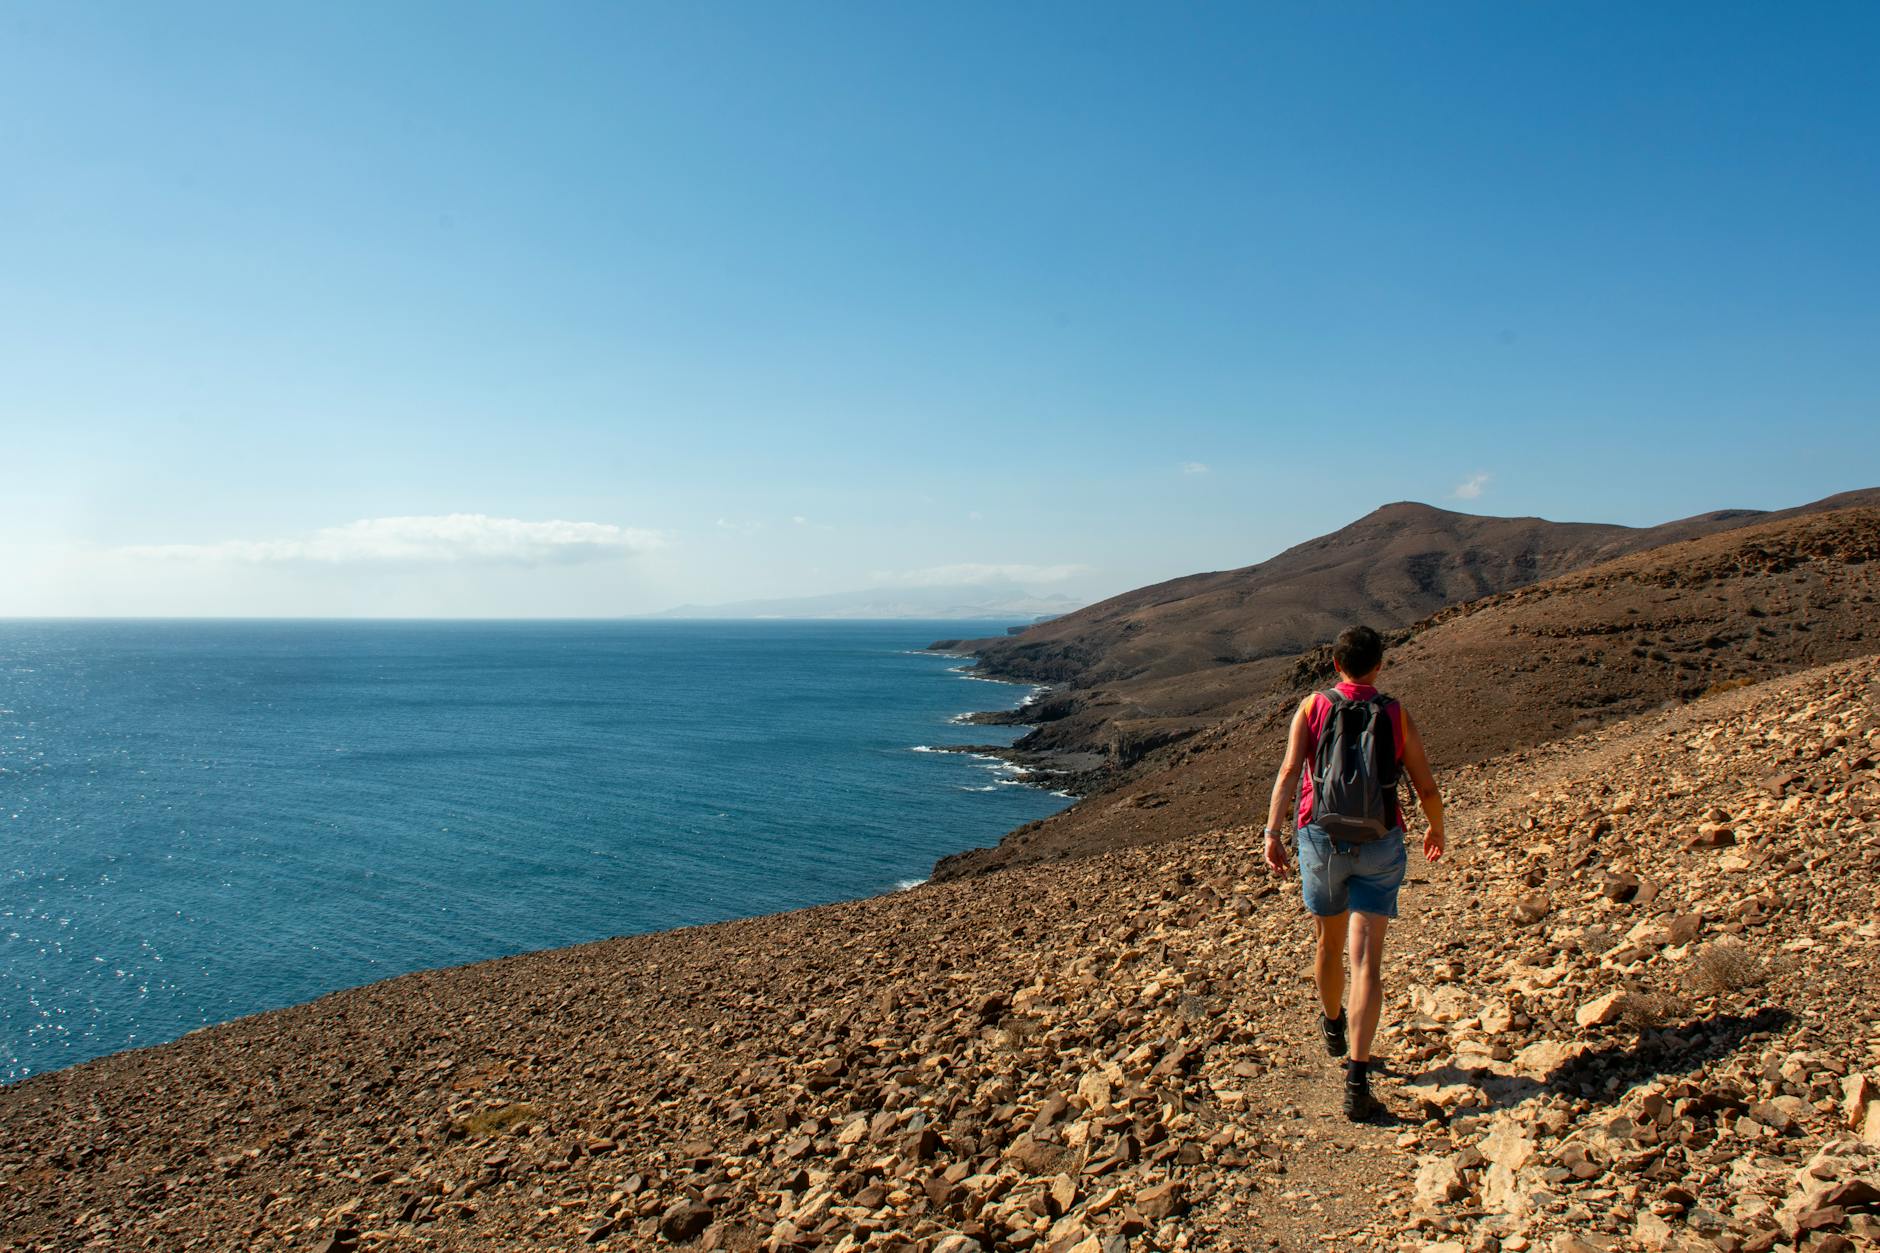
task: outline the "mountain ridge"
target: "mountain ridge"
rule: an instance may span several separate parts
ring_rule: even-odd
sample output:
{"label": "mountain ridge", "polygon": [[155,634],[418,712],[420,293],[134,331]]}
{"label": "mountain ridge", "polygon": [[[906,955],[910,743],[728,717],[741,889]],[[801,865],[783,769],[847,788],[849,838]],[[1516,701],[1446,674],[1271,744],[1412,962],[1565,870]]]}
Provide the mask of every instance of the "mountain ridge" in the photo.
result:
{"label": "mountain ridge", "polygon": [[[1385,686],[1431,716],[1424,735],[1439,766],[1558,737],[1578,726],[1690,697],[1716,683],[1763,677],[1865,648],[1874,570],[1862,557],[1880,531],[1880,509],[1858,508],[1820,512],[1806,506],[1724,526],[1682,519],[1661,533],[1697,535],[1440,609],[1415,624],[1394,626]],[[1052,691],[1022,711],[976,719],[1032,726],[1004,755],[1037,772],[1032,778],[1081,795],[1067,810],[1010,832],[996,848],[971,850],[940,860],[937,876],[977,873],[1022,860],[1057,858],[1226,821],[1228,813],[1262,812],[1286,719],[1300,694],[1330,677],[1329,649],[1322,642],[1310,649],[1174,675]],[[1487,612],[1509,632],[1593,632],[1604,644],[1538,649],[1532,661],[1506,655],[1505,642],[1466,620]],[[1526,694],[1526,705],[1469,707],[1452,699],[1459,690],[1475,690],[1466,656],[1514,667],[1509,689]],[[1667,614],[1654,593],[1626,572],[1654,568],[1689,623],[1709,623],[1697,638],[1645,630]],[[1746,632],[1733,627],[1734,614],[1766,614]],[[1234,738],[1239,757],[1220,759],[1222,737]],[[1610,679],[1607,690],[1580,687],[1590,674]],[[1796,573],[1757,565],[1790,560],[1805,568]],[[1789,577],[1802,580],[1800,598],[1787,594]]]}
{"label": "mountain ridge", "polygon": [[[1351,621],[1366,620],[1381,628],[1407,625],[1443,607],[1607,559],[1733,527],[1843,507],[1880,504],[1880,487],[1841,493],[1785,511],[1722,509],[1645,528],[1460,513],[1413,501],[1389,502],[1335,532],[1305,540],[1250,566],[1178,576],[1107,598],[1012,636],[937,641],[934,646],[974,654],[986,676],[1090,686],[1204,668],[1211,654],[1196,648],[1196,637],[1233,643],[1232,654],[1245,661],[1296,652],[1322,642]],[[1262,597],[1262,619],[1239,627],[1230,618],[1256,596]],[[1182,605],[1176,632],[1164,629],[1171,605]],[[1441,536],[1468,542],[1429,547]]]}

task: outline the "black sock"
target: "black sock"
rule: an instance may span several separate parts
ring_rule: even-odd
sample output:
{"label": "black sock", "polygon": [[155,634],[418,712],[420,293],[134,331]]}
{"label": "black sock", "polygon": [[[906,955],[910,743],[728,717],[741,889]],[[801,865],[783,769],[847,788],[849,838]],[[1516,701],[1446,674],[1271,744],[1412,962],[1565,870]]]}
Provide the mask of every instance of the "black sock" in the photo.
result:
{"label": "black sock", "polygon": [[1369,1062],[1355,1059],[1347,1059],[1347,1083],[1355,1085],[1365,1085],[1368,1081],[1368,1072]]}

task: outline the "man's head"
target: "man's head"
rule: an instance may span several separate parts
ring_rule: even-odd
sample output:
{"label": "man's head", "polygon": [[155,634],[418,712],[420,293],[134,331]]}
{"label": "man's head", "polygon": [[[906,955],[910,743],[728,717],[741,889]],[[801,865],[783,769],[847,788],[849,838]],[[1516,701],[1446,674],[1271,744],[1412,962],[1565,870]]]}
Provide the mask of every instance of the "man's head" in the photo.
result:
{"label": "man's head", "polygon": [[1372,679],[1380,666],[1384,655],[1384,643],[1378,632],[1367,626],[1350,626],[1340,633],[1333,645],[1332,656],[1335,667],[1346,680],[1361,682]]}

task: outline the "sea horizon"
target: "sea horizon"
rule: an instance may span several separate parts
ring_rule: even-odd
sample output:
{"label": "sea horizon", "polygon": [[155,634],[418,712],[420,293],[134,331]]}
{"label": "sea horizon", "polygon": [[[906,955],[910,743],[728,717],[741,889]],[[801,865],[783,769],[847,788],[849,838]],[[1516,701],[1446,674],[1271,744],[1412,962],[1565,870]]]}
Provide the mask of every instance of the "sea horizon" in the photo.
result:
{"label": "sea horizon", "polygon": [[[1038,686],[1005,682],[997,699],[951,656],[924,646],[965,626],[992,635],[1011,620],[119,618],[0,620],[0,852],[11,891],[0,912],[6,1082],[408,972],[889,892],[923,880],[938,857],[984,844],[1067,803],[999,759],[929,751],[959,740],[966,712],[1017,705]],[[974,744],[1006,743],[1024,728],[972,727]]]}

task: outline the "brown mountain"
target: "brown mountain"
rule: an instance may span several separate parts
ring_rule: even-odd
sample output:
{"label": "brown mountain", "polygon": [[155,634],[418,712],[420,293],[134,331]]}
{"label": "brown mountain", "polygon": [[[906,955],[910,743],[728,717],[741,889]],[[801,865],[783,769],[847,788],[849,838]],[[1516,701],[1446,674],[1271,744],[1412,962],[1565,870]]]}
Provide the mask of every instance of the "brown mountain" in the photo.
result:
{"label": "brown mountain", "polygon": [[1222,665],[1299,652],[1327,639],[1353,620],[1388,626],[1404,626],[1440,609],[1626,554],[1758,522],[1859,505],[1880,505],[1879,488],[1847,493],[1780,513],[1725,509],[1648,528],[1469,515],[1408,501],[1387,505],[1334,533],[1295,546],[1266,561],[1238,569],[1194,574],[1129,591],[1005,637],[943,641],[935,646],[974,653],[987,674],[1088,687],[1157,679]]}
{"label": "brown mountain", "polygon": [[[1407,502],[1388,505],[1340,530],[1241,569],[1195,574],[1131,591],[1004,637],[938,641],[933,648],[975,655],[980,675],[1051,683],[1059,690],[1016,715],[981,715],[982,724],[1024,720],[1037,726],[1018,746],[1040,763],[1086,771],[1093,767],[1126,768],[1142,753],[1235,715],[1286,667],[1271,664],[1324,642],[1353,621],[1384,629],[1405,627],[1442,609],[1628,554],[1748,525],[1859,505],[1880,505],[1880,489],[1866,489],[1776,513],[1726,509],[1649,528],[1468,515]],[[1086,790],[1104,782],[1085,773],[1075,785]]]}
{"label": "brown mountain", "polygon": [[[1880,646],[1874,597],[1880,585],[1880,507],[1800,514],[1659,547],[1444,610],[1397,634],[1382,685],[1414,711],[1437,766],[1451,766],[1555,739],[1610,720],[1697,698],[1711,690],[1873,651]],[[1166,726],[1212,718],[1215,725],[1160,745],[1139,730],[1134,761],[1114,752],[1107,767],[1080,776],[1097,787],[1066,811],[1011,832],[999,846],[946,858],[935,870],[940,878],[1162,839],[1213,826],[1262,821],[1288,718],[1300,697],[1331,679],[1328,648],[1233,666],[1208,700],[1160,720]],[[1122,703],[1092,703],[1083,712],[1115,712]],[[1180,685],[1166,683],[1143,689],[1168,694]],[[1215,710],[1236,701],[1231,718]],[[1191,674],[1187,690],[1204,690]]]}

